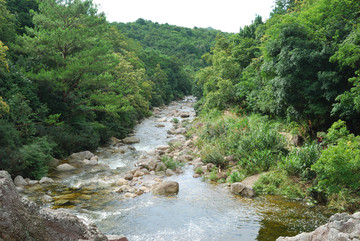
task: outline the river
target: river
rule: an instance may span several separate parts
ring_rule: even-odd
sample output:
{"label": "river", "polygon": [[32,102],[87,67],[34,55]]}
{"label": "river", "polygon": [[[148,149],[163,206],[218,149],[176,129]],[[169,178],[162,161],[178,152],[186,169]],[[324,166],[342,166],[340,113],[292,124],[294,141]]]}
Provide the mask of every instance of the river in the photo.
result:
{"label": "river", "polygon": [[[163,179],[177,181],[181,187],[177,196],[158,196],[147,192],[135,198],[126,198],[121,194],[116,192],[114,181],[122,177],[125,172],[131,170],[140,159],[149,155],[158,146],[166,144],[176,136],[166,134],[168,130],[172,128],[171,120],[175,117],[168,115],[177,110],[190,113],[190,118],[185,119],[178,117],[179,121],[194,118],[195,114],[192,106],[195,98],[189,97],[181,101],[174,102],[153,116],[146,119],[137,125],[133,134],[140,139],[140,143],[134,144],[132,150],[126,150],[124,154],[114,151],[114,147],[101,147],[97,152],[101,166],[82,167],[72,172],[53,172],[49,175],[57,182],[50,185],[36,185],[23,190],[24,194],[39,204],[56,208],[61,208],[97,225],[102,232],[109,235],[125,235],[129,241],[146,240],[247,240],[257,240],[261,241],[274,240],[280,236],[292,236],[305,231],[310,231],[327,222],[328,218],[332,213],[328,212],[326,208],[320,206],[310,207],[305,202],[288,200],[282,197],[274,196],[259,196],[250,199],[231,194],[224,184],[212,184],[199,178],[193,178],[192,166],[184,166],[182,174],[170,176]],[[45,204],[39,200],[44,193],[58,201]],[[71,200],[65,203],[57,196],[72,196]],[[162,128],[157,127],[159,119],[165,119]]]}

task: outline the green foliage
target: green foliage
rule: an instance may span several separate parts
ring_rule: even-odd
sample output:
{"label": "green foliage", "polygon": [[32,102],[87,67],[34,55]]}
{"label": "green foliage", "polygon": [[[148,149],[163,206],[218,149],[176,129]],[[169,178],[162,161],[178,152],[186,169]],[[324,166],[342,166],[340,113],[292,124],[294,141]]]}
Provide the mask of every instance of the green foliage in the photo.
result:
{"label": "green foliage", "polygon": [[244,172],[242,171],[234,171],[236,172],[232,172],[229,177],[229,182],[231,183],[240,182],[245,179],[246,176]]}
{"label": "green foliage", "polygon": [[166,168],[173,170],[177,170],[175,169],[180,168],[184,166],[185,164],[178,161],[174,161],[173,158],[166,156],[162,156],[161,159],[161,161],[165,164]]}
{"label": "green foliage", "polygon": [[277,171],[272,171],[265,173],[261,175],[259,180],[254,184],[254,189],[256,193],[278,195],[282,195],[292,199],[303,198],[305,195],[300,186],[288,177],[285,171],[275,170]]}
{"label": "green foliage", "polygon": [[40,138],[36,138],[32,140],[30,144],[22,146],[19,150],[19,159],[13,168],[15,169],[15,172],[20,174],[23,176],[35,179],[39,179],[47,174],[49,161],[53,158],[52,153],[53,144],[49,143],[46,137],[42,137]]}
{"label": "green foliage", "polygon": [[313,144],[308,144],[303,147],[299,148],[295,148],[291,150],[289,154],[284,158],[283,163],[280,163],[279,166],[287,171],[289,175],[299,176],[305,179],[311,180],[315,178],[316,174],[311,168],[312,165],[317,162],[321,154],[319,148],[318,144],[311,143]]}
{"label": "green foliage", "polygon": [[351,134],[347,136],[339,139],[336,145],[332,145],[322,151],[322,154],[318,161],[312,166],[312,170],[317,173],[317,180],[318,182],[316,186],[319,190],[324,191],[328,195],[336,194],[340,192],[344,189],[348,189],[352,192],[356,192],[360,187],[359,183],[360,177],[359,170],[360,172],[360,138]]}
{"label": "green foliage", "polygon": [[208,146],[208,147],[203,149],[201,153],[202,159],[204,163],[211,163],[218,167],[223,167],[226,165],[226,161],[225,161],[223,156],[220,152],[217,147],[212,146]]}

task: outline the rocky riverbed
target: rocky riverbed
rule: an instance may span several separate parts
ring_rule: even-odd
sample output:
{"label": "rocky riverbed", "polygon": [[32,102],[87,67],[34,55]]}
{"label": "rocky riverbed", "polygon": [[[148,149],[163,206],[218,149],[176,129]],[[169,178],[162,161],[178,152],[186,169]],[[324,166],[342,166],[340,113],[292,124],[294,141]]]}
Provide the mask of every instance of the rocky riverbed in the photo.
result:
{"label": "rocky riverbed", "polygon": [[[310,231],[325,223],[329,215],[323,207],[309,208],[306,203],[290,201],[280,197],[272,196],[245,197],[254,195],[251,185],[256,181],[256,176],[230,186],[226,184],[211,184],[201,178],[198,169],[205,177],[212,170],[212,164],[205,164],[198,156],[198,151],[194,144],[198,137],[187,135],[186,126],[196,117],[192,106],[194,99],[188,98],[182,101],[174,102],[167,107],[155,109],[153,116],[140,123],[135,129],[133,134],[122,140],[113,137],[106,146],[93,153],[87,151],[75,153],[65,160],[53,160],[53,169],[46,178],[39,181],[24,179],[18,176],[15,181],[18,190],[28,198],[44,208],[49,208],[72,214],[82,219],[85,225],[96,224],[101,231],[113,239],[125,236],[130,240],[274,240],[280,236],[291,236],[303,231]],[[226,178],[226,173],[219,173],[219,178]]]}

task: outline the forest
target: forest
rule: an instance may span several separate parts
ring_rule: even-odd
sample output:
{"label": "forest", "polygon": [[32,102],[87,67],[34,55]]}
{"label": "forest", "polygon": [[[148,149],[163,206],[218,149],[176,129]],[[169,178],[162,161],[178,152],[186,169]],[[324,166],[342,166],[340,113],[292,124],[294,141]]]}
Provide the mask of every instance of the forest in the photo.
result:
{"label": "forest", "polygon": [[[257,187],[259,193],[279,194],[297,198],[307,198],[312,202],[323,201],[338,209],[353,209],[359,206],[360,180],[360,41],[360,2],[352,0],[276,0],[274,8],[266,22],[261,16],[256,16],[250,25],[240,28],[237,34],[224,33],[210,28],[186,28],[139,19],[132,23],[109,23],[91,0],[0,0],[0,169],[8,170],[13,176],[19,175],[38,179],[47,174],[51,158],[62,158],[76,151],[96,149],[112,136],[122,138],[129,134],[138,120],[151,115],[151,109],[190,94],[197,96],[196,111],[204,125],[198,130],[200,138],[198,145],[203,154],[202,159],[225,169],[230,167],[224,156],[231,156],[238,169],[230,174],[230,182],[239,181],[250,175],[264,172]],[[296,147],[287,148],[285,133],[299,136],[304,141]]]}

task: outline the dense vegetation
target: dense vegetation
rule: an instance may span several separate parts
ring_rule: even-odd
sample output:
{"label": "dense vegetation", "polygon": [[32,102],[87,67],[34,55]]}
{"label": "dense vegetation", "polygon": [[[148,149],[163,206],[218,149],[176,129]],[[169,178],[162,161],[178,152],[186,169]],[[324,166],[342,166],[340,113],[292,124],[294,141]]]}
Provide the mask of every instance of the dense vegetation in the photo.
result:
{"label": "dense vegetation", "polygon": [[[251,25],[241,29],[239,33],[231,36],[218,35],[215,46],[204,57],[210,65],[200,70],[197,74],[196,84],[199,91],[195,93],[200,100],[197,105],[197,110],[204,124],[200,129],[199,147],[203,149],[202,159],[228,169],[229,181],[239,181],[249,175],[265,172],[256,186],[258,192],[321,200],[338,209],[354,209],[359,207],[360,178],[356,173],[360,171],[359,139],[356,135],[360,133],[360,107],[359,102],[360,84],[360,2],[349,0],[302,0],[278,0],[270,18],[265,23],[258,15]],[[301,146],[289,146],[285,137],[291,134],[304,136],[305,144]],[[222,156],[228,156],[236,162],[235,166],[230,165]]]}
{"label": "dense vegetation", "polygon": [[[91,0],[46,0],[42,1],[28,0],[0,0],[0,169],[6,169],[14,176],[20,174],[26,177],[39,178],[47,174],[49,161],[54,157],[61,158],[73,152],[89,149],[93,150],[112,136],[121,138],[126,136],[138,120],[151,114],[150,109],[154,106],[165,104],[177,98],[190,94],[194,77],[194,65],[184,59],[196,61],[192,54],[176,50],[169,52],[164,50],[174,46],[159,47],[157,41],[142,46],[140,42],[123,33],[118,23],[111,24],[107,22],[105,16],[99,12]],[[199,57],[210,49],[209,44],[215,41],[215,32],[202,29],[187,29],[168,25],[160,26],[162,38],[172,38],[173,28],[192,37],[178,36],[175,44],[188,41],[188,48],[193,49]],[[128,26],[138,27],[142,26],[140,20]]]}

